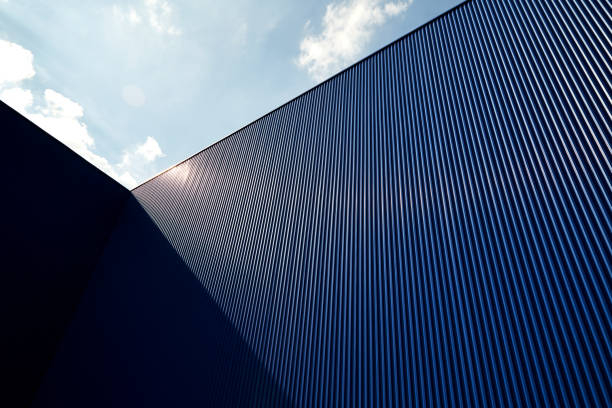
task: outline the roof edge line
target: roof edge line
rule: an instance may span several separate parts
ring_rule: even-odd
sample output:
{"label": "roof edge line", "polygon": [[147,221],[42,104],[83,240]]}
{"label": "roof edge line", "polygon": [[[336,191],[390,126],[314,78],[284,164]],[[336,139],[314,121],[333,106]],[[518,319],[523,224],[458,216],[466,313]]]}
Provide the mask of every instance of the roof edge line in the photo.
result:
{"label": "roof edge line", "polygon": [[475,0],[465,0],[431,19],[405,34],[396,39],[345,68],[321,82],[301,93],[261,116],[236,130],[177,163],[156,174],[130,190],[132,192],[149,182],[158,177],[209,149],[222,142],[226,139],[238,133],[289,104],[329,82],[349,70],[382,52],[420,30],[462,7]]}

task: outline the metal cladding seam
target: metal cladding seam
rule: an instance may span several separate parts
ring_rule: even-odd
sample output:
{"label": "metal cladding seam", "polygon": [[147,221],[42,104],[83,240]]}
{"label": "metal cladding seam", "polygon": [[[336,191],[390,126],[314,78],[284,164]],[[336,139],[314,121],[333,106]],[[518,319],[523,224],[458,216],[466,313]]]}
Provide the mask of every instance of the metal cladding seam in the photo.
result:
{"label": "metal cladding seam", "polygon": [[612,326],[611,136],[612,132],[611,7],[608,2],[480,1],[474,0],[435,20],[177,166],[135,189],[134,195],[295,405],[357,406],[390,405],[518,405],[611,406]]}

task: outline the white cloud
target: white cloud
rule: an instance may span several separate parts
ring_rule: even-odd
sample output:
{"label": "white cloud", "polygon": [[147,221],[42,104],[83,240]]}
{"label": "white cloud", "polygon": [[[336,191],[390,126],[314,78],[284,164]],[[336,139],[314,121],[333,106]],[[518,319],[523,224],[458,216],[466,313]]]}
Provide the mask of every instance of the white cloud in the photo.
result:
{"label": "white cloud", "polygon": [[387,16],[392,17],[400,14],[407,10],[408,6],[410,5],[412,1],[407,1],[409,2],[404,2],[386,3],[384,6],[384,12]]}
{"label": "white cloud", "polygon": [[30,90],[26,90],[19,87],[14,87],[9,89],[6,89],[0,92],[0,99],[23,115],[25,115],[26,109],[33,104],[33,98],[32,94]]}
{"label": "white cloud", "polygon": [[136,176],[140,176],[147,164],[164,155],[157,141],[149,136],[143,144],[139,145],[131,152],[125,152],[121,163],[113,165],[104,157],[94,152],[95,142],[82,119],[84,114],[83,109],[80,105],[55,91],[48,89],[44,91],[44,104],[35,108],[35,112],[26,112],[25,116],[34,123],[69,147],[91,163],[128,188],[132,188],[137,185]]}
{"label": "white cloud", "polygon": [[12,107],[48,133],[60,141],[111,177],[129,188],[135,187],[138,183],[133,175],[139,175],[147,164],[164,155],[157,141],[150,137],[141,145],[137,146],[132,152],[125,152],[121,163],[113,165],[104,157],[94,152],[95,142],[83,120],[84,110],[81,105],[58,92],[51,89],[45,89],[41,103],[34,103],[33,95],[31,90],[23,88],[20,84],[22,80],[32,78],[35,74],[32,63],[33,59],[32,53],[16,44],[0,40],[0,61],[9,61],[0,65],[0,100]]}
{"label": "white cloud", "polygon": [[135,154],[139,155],[149,162],[153,161],[158,158],[164,156],[164,155],[157,141],[153,138],[149,136],[143,144],[137,147]]}
{"label": "white cloud", "polygon": [[94,152],[95,142],[93,138],[89,133],[86,124],[81,120],[84,114],[83,109],[80,105],[61,94],[51,89],[44,90],[44,102],[31,108],[30,111],[25,113],[25,116],[42,129],[63,143],[88,161],[115,179],[119,179],[119,175],[107,159]]}
{"label": "white cloud", "polygon": [[139,14],[132,8],[130,8],[128,13],[127,15],[127,19],[130,23],[135,24],[139,24],[142,20]]}
{"label": "white cloud", "polygon": [[91,157],[96,164],[103,164],[103,158],[99,157],[89,150],[94,147],[94,139],[89,135],[87,127],[81,120],[83,113],[83,109],[80,105],[59,93],[47,88],[44,92],[44,104],[34,107],[34,112],[27,112],[25,116],[40,127],[82,156],[87,158]]}
{"label": "white cloud", "polygon": [[33,54],[28,50],[14,43],[4,40],[0,40],[0,70],[0,87],[10,83],[17,82],[31,78],[36,74],[33,67]]}
{"label": "white cloud", "polygon": [[129,23],[136,26],[144,21],[152,28],[159,33],[171,35],[180,35],[182,31],[172,23],[173,8],[167,0],[143,0],[141,7],[131,7],[124,8],[117,5],[113,5],[112,10],[113,14],[118,21]]}
{"label": "white cloud", "polygon": [[126,187],[130,189],[135,188],[139,184],[129,172],[123,172],[123,173],[119,175],[116,179],[117,181]]}
{"label": "white cloud", "polygon": [[[353,62],[360,56],[371,37],[376,27],[383,25],[388,19],[400,15],[406,11],[412,0],[400,1],[368,0],[352,0],[348,2],[334,3],[328,4],[322,23],[322,32],[317,35],[307,35],[300,44],[300,54],[297,60],[297,65],[306,69],[315,80],[320,81]],[[310,27],[310,22],[306,22],[305,30]]]}
{"label": "white cloud", "polygon": [[137,185],[131,174],[141,174],[141,170],[147,168],[148,165],[157,159],[165,156],[159,144],[154,138],[149,136],[142,144],[136,146],[132,149],[123,151],[122,160],[116,167],[120,175],[117,179],[125,185],[131,187]]}
{"label": "white cloud", "polygon": [[82,107],[77,103],[57,92],[49,89],[46,89],[44,94],[47,105],[43,110],[46,116],[74,118],[79,118],[83,116],[84,112]]}

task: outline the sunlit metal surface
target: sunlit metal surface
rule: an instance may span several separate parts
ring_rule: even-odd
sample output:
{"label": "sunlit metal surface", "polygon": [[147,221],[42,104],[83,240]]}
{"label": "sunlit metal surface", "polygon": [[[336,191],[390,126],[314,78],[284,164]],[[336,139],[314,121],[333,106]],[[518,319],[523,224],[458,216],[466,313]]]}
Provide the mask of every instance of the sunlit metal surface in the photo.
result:
{"label": "sunlit metal surface", "polygon": [[611,316],[611,192],[611,8],[608,2],[471,1],[436,20],[138,188],[133,193],[295,405],[408,405],[417,404],[611,406],[612,323]]}

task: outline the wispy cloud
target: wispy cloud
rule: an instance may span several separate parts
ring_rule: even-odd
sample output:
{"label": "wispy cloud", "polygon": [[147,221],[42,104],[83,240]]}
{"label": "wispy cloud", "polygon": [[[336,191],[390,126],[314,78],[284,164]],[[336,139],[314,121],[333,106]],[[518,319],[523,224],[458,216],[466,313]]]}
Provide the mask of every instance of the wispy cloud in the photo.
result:
{"label": "wispy cloud", "polygon": [[121,22],[125,22],[134,25],[140,24],[142,22],[142,18],[138,12],[132,7],[130,7],[123,9],[117,5],[113,5],[112,9],[114,17]]}
{"label": "wispy cloud", "polygon": [[142,179],[142,170],[145,168],[157,159],[165,156],[158,142],[154,138],[149,136],[142,144],[137,145],[130,149],[123,151],[122,160],[116,167],[117,172],[121,175],[118,180],[128,187],[135,187],[137,184],[132,175],[136,175]]}
{"label": "wispy cloud", "polygon": [[[399,1],[369,0],[352,0],[345,2],[328,4],[322,22],[322,30],[320,34],[308,35],[303,39],[300,45],[300,54],[296,62],[299,67],[306,69],[313,79],[320,81],[353,62],[361,55],[365,47],[370,40],[376,28],[382,25],[389,19],[404,13],[413,0]],[[310,26],[310,20],[306,25],[307,30]]]}
{"label": "wispy cloud", "polygon": [[112,8],[113,14],[118,21],[122,23],[127,23],[131,25],[140,25],[142,22],[146,24],[158,33],[170,35],[181,35],[181,30],[173,24],[173,8],[167,0],[144,0],[138,5],[123,7],[115,4]]}
{"label": "wispy cloud", "polygon": [[170,23],[170,21],[173,10],[167,0],[145,0],[145,4],[147,11],[149,23],[153,28],[159,32],[173,35],[177,35],[181,33],[179,29]]}
{"label": "wispy cloud", "polygon": [[[140,174],[140,170],[146,168],[146,166],[153,162],[157,159],[165,156],[158,142],[154,138],[149,136],[143,143],[138,145],[131,149],[123,151],[122,161],[116,166],[118,171],[122,174],[131,176],[133,173]],[[126,185],[136,186],[136,181],[132,182],[126,178],[122,182]]]}
{"label": "wispy cloud", "polygon": [[136,177],[140,177],[145,167],[156,159],[164,155],[157,141],[151,137],[147,138],[145,142],[132,148],[124,151],[121,163],[113,165],[104,157],[94,152],[95,146],[94,138],[90,134],[84,119],[84,110],[81,105],[58,92],[51,89],[45,89],[40,102],[35,103],[32,91],[23,86],[23,81],[34,78],[33,54],[28,50],[14,43],[0,40],[0,61],[10,62],[0,65],[0,100],[12,107],[48,133],[56,138],[94,165],[130,189],[137,185]]}
{"label": "wispy cloud", "polygon": [[135,151],[135,154],[141,157],[148,162],[151,162],[158,158],[163,157],[164,155],[157,141],[153,138],[149,136],[144,143],[138,146]]}

